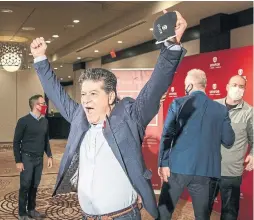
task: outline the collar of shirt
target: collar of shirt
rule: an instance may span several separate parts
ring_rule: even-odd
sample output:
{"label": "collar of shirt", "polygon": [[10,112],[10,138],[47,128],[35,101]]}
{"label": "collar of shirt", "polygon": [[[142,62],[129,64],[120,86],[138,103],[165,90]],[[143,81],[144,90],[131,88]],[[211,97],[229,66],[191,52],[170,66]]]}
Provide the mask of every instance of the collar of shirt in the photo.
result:
{"label": "collar of shirt", "polygon": [[[242,99],[241,102],[237,104],[238,105],[230,110],[241,109],[242,109],[244,104],[244,102]],[[226,106],[226,98],[224,98],[223,104]]]}
{"label": "collar of shirt", "polygon": [[35,119],[39,121],[40,120],[42,116],[38,117],[32,112],[29,113],[35,118]]}
{"label": "collar of shirt", "polygon": [[96,124],[90,124],[90,129],[99,129],[103,128],[103,123],[100,123]]}

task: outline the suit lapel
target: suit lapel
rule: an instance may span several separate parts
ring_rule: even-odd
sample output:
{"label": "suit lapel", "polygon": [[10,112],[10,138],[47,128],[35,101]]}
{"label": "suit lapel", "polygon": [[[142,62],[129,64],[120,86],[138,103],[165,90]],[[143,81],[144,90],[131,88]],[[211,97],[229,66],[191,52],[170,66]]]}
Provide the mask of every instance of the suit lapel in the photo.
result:
{"label": "suit lapel", "polygon": [[108,144],[112,150],[116,158],[119,162],[120,164],[127,176],[127,171],[124,163],[123,160],[122,156],[116,141],[111,128],[110,125],[108,118],[107,117],[105,127],[103,131],[104,136],[108,143]]}

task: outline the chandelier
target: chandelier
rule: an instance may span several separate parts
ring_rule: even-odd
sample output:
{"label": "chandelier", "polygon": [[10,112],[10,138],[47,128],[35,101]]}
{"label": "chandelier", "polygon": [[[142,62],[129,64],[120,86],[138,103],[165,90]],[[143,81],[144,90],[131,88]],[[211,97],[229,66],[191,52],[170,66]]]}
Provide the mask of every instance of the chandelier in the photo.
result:
{"label": "chandelier", "polygon": [[25,44],[13,42],[0,42],[0,67],[9,72],[15,72],[19,70],[22,70],[27,68],[27,48]]}

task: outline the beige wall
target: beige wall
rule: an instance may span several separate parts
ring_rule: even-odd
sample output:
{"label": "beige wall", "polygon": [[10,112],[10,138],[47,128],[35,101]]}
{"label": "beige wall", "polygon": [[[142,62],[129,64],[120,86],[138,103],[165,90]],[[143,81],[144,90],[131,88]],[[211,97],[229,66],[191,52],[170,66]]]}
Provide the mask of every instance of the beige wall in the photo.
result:
{"label": "beige wall", "polygon": [[231,48],[235,48],[240,47],[253,45],[253,24],[251,25],[246,26],[231,30]]}
{"label": "beige wall", "polygon": [[1,104],[0,113],[0,142],[8,142],[13,140],[13,136],[14,130],[16,123],[16,118],[17,114],[16,103],[17,99],[16,92],[17,92],[16,83],[17,79],[16,78],[16,73],[11,73],[4,71],[0,70],[0,100]]}
{"label": "beige wall", "polygon": [[19,118],[25,115],[30,111],[29,107],[28,100],[32,95],[37,94],[44,94],[38,78],[34,70],[30,69],[32,70],[20,71],[12,73],[4,71],[5,70],[0,70],[0,99],[1,103],[0,114],[0,142],[11,142],[13,139],[14,132],[17,121]]}
{"label": "beige wall", "polygon": [[31,96],[34,95],[39,94],[44,96],[44,92],[38,77],[34,69],[29,70],[21,71],[17,72],[17,106],[16,104],[17,112],[17,119],[18,119],[27,114],[30,110],[28,101]]}
{"label": "beige wall", "polygon": [[101,59],[97,59],[86,63],[86,69],[91,68],[100,68],[101,66]]}

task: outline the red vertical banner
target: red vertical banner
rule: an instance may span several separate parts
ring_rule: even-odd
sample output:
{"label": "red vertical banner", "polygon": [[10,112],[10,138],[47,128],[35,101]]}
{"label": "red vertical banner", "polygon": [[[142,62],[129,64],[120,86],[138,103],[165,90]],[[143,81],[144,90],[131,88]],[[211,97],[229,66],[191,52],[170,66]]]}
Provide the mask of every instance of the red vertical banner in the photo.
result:
{"label": "red vertical banner", "polygon": [[[212,99],[218,99],[226,97],[226,86],[230,78],[235,75],[240,75],[247,79],[247,85],[245,93],[244,100],[253,106],[253,46],[245,47],[214,52],[201,54],[193,56],[185,57],[177,70],[173,83],[168,91],[168,95],[163,106],[163,118],[165,120],[169,106],[174,98],[183,96],[185,95],[184,88],[184,80],[188,71],[195,68],[203,70],[206,74],[207,78],[207,83],[206,94]],[[243,177],[243,181],[241,187],[241,196],[240,203],[239,220],[251,220],[253,215],[253,172],[244,172]],[[218,196],[215,201],[214,210],[220,212],[221,203],[220,196]],[[186,190],[182,195],[182,199],[190,199],[189,195]]]}
{"label": "red vertical banner", "polygon": [[[161,108],[156,116],[152,120],[149,124],[146,130],[146,134],[143,142],[142,149],[146,165],[148,169],[152,171],[153,175],[152,176],[152,182],[154,189],[160,189],[161,185],[160,179],[157,173],[157,167],[158,151],[162,129],[163,123],[163,109]],[[149,79],[150,79],[153,69],[113,69],[113,71],[116,76],[118,81],[117,91],[119,98],[129,97],[136,98],[141,90]]]}

